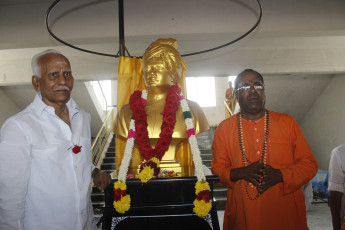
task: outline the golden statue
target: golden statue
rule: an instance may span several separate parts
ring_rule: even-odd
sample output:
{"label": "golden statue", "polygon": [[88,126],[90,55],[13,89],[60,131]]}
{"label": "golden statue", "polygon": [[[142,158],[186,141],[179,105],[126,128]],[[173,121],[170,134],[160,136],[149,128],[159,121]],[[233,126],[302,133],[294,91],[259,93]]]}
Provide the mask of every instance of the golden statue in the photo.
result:
{"label": "golden statue", "polygon": [[[147,128],[150,144],[154,148],[160,135],[163,118],[162,112],[164,109],[170,86],[184,82],[183,76],[185,65],[183,60],[177,49],[177,40],[171,39],[159,39],[153,43],[148,47],[143,55],[143,63],[142,63],[144,82],[147,90],[147,97],[145,109],[147,116]],[[183,176],[192,176],[194,173],[193,164],[184,117],[180,105],[176,113],[176,123],[174,128],[170,145],[161,161],[160,165],[161,169],[173,170],[179,173]],[[125,145],[131,119],[133,115],[129,104],[126,104],[120,109],[115,120],[114,131],[122,141],[117,149],[121,151],[116,151],[116,164],[118,170],[124,154]],[[195,135],[207,130],[209,128],[207,120],[203,112],[198,104],[188,100],[188,104],[192,115],[194,125]],[[143,159],[140,155],[137,144],[135,144],[131,162],[128,173],[137,174],[138,166],[142,163]],[[182,83],[183,88],[185,83]]]}

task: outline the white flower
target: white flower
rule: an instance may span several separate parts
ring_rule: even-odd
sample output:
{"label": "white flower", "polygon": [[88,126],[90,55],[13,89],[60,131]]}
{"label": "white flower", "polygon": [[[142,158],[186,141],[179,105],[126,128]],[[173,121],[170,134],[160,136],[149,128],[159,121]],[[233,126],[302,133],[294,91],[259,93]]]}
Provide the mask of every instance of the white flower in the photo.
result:
{"label": "white flower", "polygon": [[[200,155],[200,151],[198,147],[197,140],[194,134],[189,137],[189,141],[192,153],[194,163],[195,167],[196,177],[197,177],[199,181],[206,180],[205,175],[203,169],[202,160]],[[185,112],[190,111],[187,100],[185,99],[184,99],[180,101],[181,108],[183,112]],[[187,130],[192,129],[194,129],[194,126],[192,118],[189,118],[185,119],[186,128]],[[180,95],[182,96],[182,92]]]}
{"label": "white flower", "polygon": [[148,91],[147,90],[143,90],[142,92],[142,96],[141,97],[146,100],[147,100]]}
{"label": "white flower", "polygon": [[180,101],[181,108],[183,112],[188,111],[189,111],[189,108],[188,103],[186,99],[182,99],[184,100]]}
{"label": "white flower", "polygon": [[187,130],[194,128],[194,126],[192,118],[188,118],[184,120],[186,121],[185,122]]}
{"label": "white flower", "polygon": [[[121,163],[118,176],[118,180],[125,182],[126,180],[127,173],[130,162],[131,161],[135,138],[133,137],[128,139],[126,145],[123,158],[121,162]],[[129,130],[131,130],[135,131],[135,123],[134,119],[131,119],[130,124]]]}

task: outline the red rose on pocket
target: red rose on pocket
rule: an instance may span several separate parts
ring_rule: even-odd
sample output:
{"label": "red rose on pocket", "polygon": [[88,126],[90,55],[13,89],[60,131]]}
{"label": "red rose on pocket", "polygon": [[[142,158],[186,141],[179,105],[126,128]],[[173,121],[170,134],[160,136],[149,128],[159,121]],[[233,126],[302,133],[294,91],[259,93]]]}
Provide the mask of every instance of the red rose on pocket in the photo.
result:
{"label": "red rose on pocket", "polygon": [[80,152],[81,152],[81,150],[82,146],[75,145],[72,149],[72,152],[76,154]]}

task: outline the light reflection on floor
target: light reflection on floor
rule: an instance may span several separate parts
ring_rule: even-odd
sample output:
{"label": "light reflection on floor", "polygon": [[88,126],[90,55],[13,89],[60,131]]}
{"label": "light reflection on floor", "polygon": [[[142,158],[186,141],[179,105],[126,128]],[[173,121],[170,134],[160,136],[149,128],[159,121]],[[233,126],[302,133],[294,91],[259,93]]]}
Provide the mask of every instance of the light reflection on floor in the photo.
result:
{"label": "light reflection on floor", "polygon": [[[311,209],[307,211],[307,218],[308,226],[310,230],[333,230],[332,226],[330,208],[329,208],[327,203],[315,203],[314,205],[313,203]],[[223,225],[223,221],[224,211],[218,211],[218,215],[220,227],[220,230],[223,230],[222,225]],[[97,229],[101,230],[101,226]]]}
{"label": "light reflection on floor", "polygon": [[[332,225],[330,209],[327,203],[315,203],[314,205],[313,203],[311,209],[307,211],[307,221],[309,229],[310,230],[333,230]],[[218,215],[220,226],[220,230],[222,230],[224,211],[218,211]]]}

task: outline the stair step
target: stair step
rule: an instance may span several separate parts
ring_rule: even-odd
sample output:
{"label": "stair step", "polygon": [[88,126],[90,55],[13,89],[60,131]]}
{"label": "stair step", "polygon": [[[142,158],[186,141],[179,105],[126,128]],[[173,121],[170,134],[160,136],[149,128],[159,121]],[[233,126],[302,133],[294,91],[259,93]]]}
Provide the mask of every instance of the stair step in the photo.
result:
{"label": "stair step", "polygon": [[95,208],[99,209],[103,209],[105,207],[105,203],[103,202],[98,201],[96,202],[92,202],[92,205],[95,210]]}
{"label": "stair step", "polygon": [[106,157],[103,159],[103,163],[115,163],[115,157]]}
{"label": "stair step", "polygon": [[226,199],[227,195],[227,191],[226,190],[224,191],[212,191],[214,192],[214,196],[217,198],[225,197]]}
{"label": "stair step", "polygon": [[103,163],[101,166],[101,170],[115,170],[116,169],[116,165],[113,163]]}
{"label": "stair step", "polygon": [[201,155],[206,154],[211,154],[211,156],[213,152],[212,149],[199,149],[201,154]]}
{"label": "stair step", "polygon": [[211,154],[201,154],[201,157],[203,161],[206,160],[212,160],[213,159],[213,155]]}
{"label": "stair step", "polygon": [[217,191],[227,191],[227,187],[225,186],[214,185],[214,190]]}
{"label": "stair step", "polygon": [[211,168],[211,164],[212,160],[203,160],[203,163],[206,167]]}
{"label": "stair step", "polygon": [[110,152],[108,151],[105,156],[106,157],[115,157],[115,150],[114,152]]}
{"label": "stair step", "polygon": [[105,198],[104,200],[104,193],[94,193],[91,195],[91,199],[92,203],[97,202],[104,202]]}
{"label": "stair step", "polygon": [[115,146],[109,146],[108,148],[108,152],[115,152]]}
{"label": "stair step", "polygon": [[215,200],[217,211],[225,210],[226,204],[227,197],[226,199],[226,197],[224,198],[216,198],[216,202]]}

